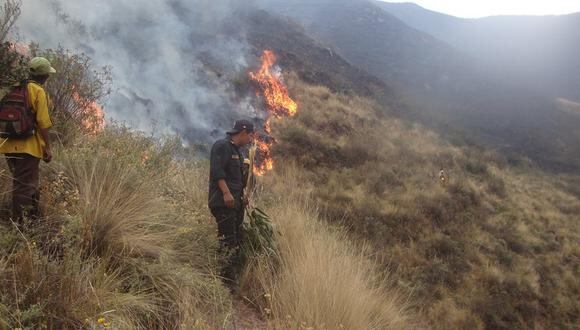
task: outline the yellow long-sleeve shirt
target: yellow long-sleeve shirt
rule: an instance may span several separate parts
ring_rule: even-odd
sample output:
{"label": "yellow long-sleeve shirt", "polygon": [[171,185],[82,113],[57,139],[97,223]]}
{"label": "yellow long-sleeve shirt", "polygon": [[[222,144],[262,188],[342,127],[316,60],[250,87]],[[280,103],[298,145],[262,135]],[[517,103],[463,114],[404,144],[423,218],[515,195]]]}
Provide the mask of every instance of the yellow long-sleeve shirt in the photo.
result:
{"label": "yellow long-sleeve shirt", "polygon": [[15,153],[24,153],[29,154],[37,158],[43,158],[43,149],[46,144],[41,135],[38,129],[46,129],[52,127],[52,122],[49,113],[50,101],[43,87],[37,83],[32,81],[29,82],[27,87],[28,89],[29,103],[31,107],[31,111],[36,114],[37,132],[32,136],[26,139],[0,139],[0,153],[6,154]]}

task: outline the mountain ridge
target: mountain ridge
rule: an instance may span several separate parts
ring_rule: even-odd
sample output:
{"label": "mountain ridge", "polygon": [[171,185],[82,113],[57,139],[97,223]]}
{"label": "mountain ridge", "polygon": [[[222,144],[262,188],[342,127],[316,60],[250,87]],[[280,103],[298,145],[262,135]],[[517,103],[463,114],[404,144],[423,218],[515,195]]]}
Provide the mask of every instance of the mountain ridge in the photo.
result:
{"label": "mountain ridge", "polygon": [[580,41],[580,37],[576,31],[580,30],[580,13],[539,16],[513,15],[491,16],[474,19],[463,19],[415,6],[377,1],[379,6],[400,19],[410,26],[429,34],[478,59],[487,64],[488,69],[498,72],[506,71],[515,76],[518,84],[527,85],[542,93],[548,93],[553,97],[563,97],[580,99],[580,78],[574,78],[580,76],[580,66],[576,65],[573,56],[578,50],[576,46]]}

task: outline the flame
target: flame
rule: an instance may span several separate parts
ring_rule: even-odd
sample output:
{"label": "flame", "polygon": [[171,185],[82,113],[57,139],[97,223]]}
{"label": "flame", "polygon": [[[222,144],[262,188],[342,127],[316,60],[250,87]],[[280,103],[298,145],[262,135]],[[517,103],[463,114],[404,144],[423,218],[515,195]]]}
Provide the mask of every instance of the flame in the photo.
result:
{"label": "flame", "polygon": [[72,91],[73,89],[72,96],[80,108],[78,115],[83,126],[90,134],[95,135],[103,131],[105,127],[105,115],[103,110],[101,106],[95,101],[89,101],[83,98],[76,90],[76,86],[73,86]]}
{"label": "flame", "polygon": [[105,127],[105,117],[104,112],[101,106],[97,102],[93,101],[84,109],[85,116],[83,116],[81,123],[90,133],[95,134],[99,133],[103,131]]}
{"label": "flame", "polygon": [[262,92],[266,104],[267,110],[272,117],[279,118],[293,116],[296,114],[298,108],[296,102],[290,98],[288,91],[282,80],[281,74],[278,72],[272,73],[271,68],[276,64],[276,56],[271,50],[265,50],[262,56],[262,64],[260,70],[256,73],[249,72],[250,77],[258,86]]}
{"label": "flame", "polygon": [[270,149],[273,144],[273,140],[268,142],[258,137],[255,141],[258,152],[258,161],[254,163],[254,171],[256,175],[261,176],[265,174],[269,171],[273,169],[274,165],[273,158],[272,158]]}
{"label": "flame", "polygon": [[[273,72],[272,68],[274,67],[277,59],[273,51],[269,50],[265,50],[262,55],[261,59],[262,63],[260,69],[256,72],[250,72],[249,77],[257,86],[259,90],[257,94],[263,97],[266,108],[267,115],[264,124],[264,131],[271,136],[271,121],[273,118],[277,119],[295,116],[298,109],[298,105],[289,95],[288,89],[283,82],[281,72],[277,70]],[[263,175],[268,171],[272,170],[274,166],[274,162],[271,155],[271,147],[276,141],[271,137],[261,135],[254,140],[259,151],[259,161],[254,163],[254,172],[258,175]]]}

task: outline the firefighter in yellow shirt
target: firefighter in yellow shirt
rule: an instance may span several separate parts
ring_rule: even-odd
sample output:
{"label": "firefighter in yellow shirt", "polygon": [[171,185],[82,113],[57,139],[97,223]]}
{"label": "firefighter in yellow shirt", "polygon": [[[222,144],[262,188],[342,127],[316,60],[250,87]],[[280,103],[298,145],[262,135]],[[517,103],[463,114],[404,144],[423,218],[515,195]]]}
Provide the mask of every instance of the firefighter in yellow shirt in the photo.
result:
{"label": "firefighter in yellow shirt", "polygon": [[35,115],[36,123],[36,129],[33,135],[24,139],[0,139],[0,153],[4,154],[13,178],[13,201],[12,206],[13,220],[21,223],[24,217],[36,218],[40,216],[39,204],[39,164],[41,159],[48,163],[52,158],[49,136],[49,130],[52,125],[49,113],[50,101],[43,87],[50,76],[57,72],[46,58],[36,57],[31,60],[29,64],[30,77],[27,82],[28,102],[31,112]]}

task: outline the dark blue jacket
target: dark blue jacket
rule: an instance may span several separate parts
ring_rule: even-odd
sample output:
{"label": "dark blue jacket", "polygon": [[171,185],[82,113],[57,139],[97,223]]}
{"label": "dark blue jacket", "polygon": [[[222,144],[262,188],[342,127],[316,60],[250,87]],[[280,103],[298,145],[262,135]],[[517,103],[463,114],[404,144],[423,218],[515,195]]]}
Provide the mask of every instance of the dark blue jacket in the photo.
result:
{"label": "dark blue jacket", "polygon": [[211,150],[210,157],[210,170],[209,187],[208,206],[212,209],[226,207],[223,197],[223,194],[218,185],[218,180],[225,179],[227,185],[234,198],[235,209],[240,209],[242,206],[243,191],[244,187],[243,176],[243,163],[244,159],[240,148],[233,144],[229,138],[225,138],[215,142]]}

